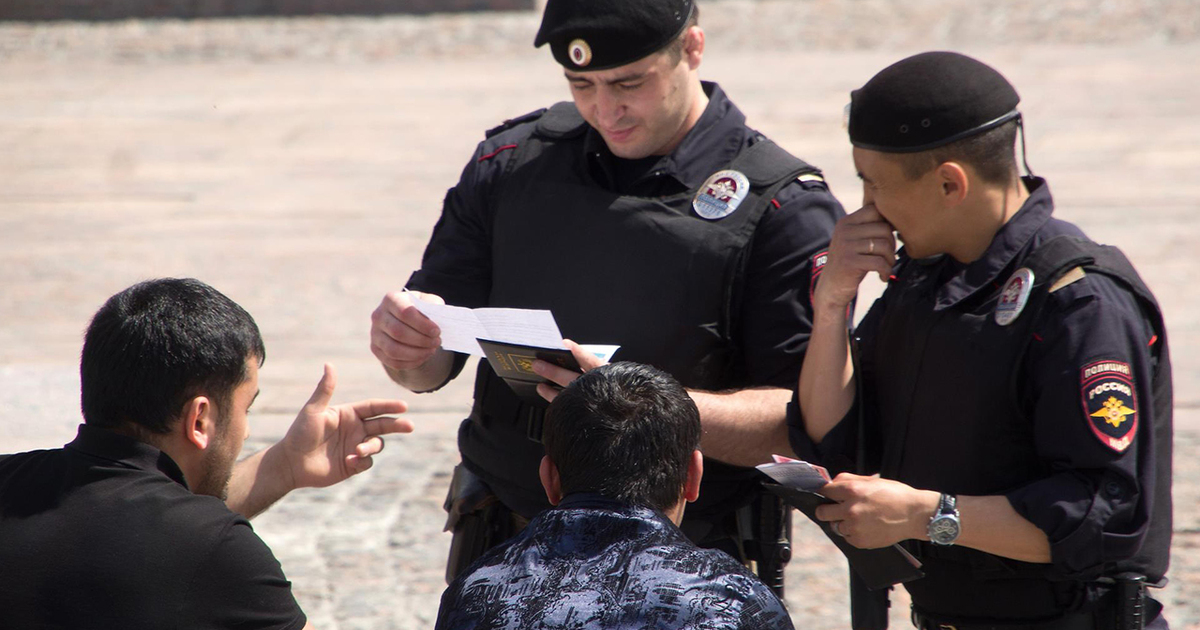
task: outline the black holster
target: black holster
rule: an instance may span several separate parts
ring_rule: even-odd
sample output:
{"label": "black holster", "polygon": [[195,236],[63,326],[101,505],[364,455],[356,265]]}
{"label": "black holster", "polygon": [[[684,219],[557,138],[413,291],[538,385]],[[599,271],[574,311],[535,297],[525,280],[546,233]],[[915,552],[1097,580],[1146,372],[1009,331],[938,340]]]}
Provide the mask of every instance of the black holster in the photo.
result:
{"label": "black holster", "polygon": [[1144,630],[1147,620],[1158,613],[1150,610],[1146,591],[1148,584],[1145,576],[1134,574],[1122,574],[1113,578],[1113,584],[1110,597],[1112,598],[1114,630]]}
{"label": "black holster", "polygon": [[792,508],[776,495],[763,492],[751,503],[738,510],[736,515],[738,526],[738,545],[742,553],[744,562],[756,569],[757,576],[783,601],[784,595],[784,570],[792,555],[791,540]]}
{"label": "black holster", "polygon": [[454,470],[449,490],[444,505],[448,515],[444,531],[454,531],[445,576],[447,584],[484,554],[487,550],[508,539],[522,529],[525,522],[496,498],[484,481],[466,468],[463,464],[459,464]]}

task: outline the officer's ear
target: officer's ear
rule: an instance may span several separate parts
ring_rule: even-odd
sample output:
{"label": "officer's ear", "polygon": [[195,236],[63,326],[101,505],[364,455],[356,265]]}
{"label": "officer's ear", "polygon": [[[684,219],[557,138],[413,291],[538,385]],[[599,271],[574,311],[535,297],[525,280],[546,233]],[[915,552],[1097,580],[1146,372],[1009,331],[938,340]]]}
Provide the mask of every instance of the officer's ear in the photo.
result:
{"label": "officer's ear", "polygon": [[956,207],[966,200],[969,190],[970,179],[967,172],[963,166],[956,162],[944,162],[937,167],[936,172],[937,181],[941,188],[941,195],[944,207]]}
{"label": "officer's ear", "polygon": [[693,26],[688,29],[684,35],[683,55],[688,65],[690,70],[695,70],[700,66],[705,46],[705,35],[703,30],[698,26]]}
{"label": "officer's ear", "polygon": [[557,467],[548,456],[544,456],[541,461],[539,468],[539,476],[548,500],[551,505],[558,505],[562,499],[561,481]]}
{"label": "officer's ear", "polygon": [[694,450],[688,466],[687,475],[684,486],[684,499],[688,502],[695,502],[699,496],[701,479],[703,475],[703,456],[700,450]]}

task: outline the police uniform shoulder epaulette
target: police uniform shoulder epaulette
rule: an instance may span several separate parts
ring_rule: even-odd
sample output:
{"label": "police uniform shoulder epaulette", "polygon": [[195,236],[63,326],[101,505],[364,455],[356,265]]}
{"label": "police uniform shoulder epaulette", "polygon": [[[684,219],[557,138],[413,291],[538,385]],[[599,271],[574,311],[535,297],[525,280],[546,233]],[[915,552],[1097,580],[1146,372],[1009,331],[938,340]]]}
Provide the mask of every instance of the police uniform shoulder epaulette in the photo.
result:
{"label": "police uniform shoulder epaulette", "polygon": [[[750,168],[756,171],[760,179],[773,180],[789,172],[797,173],[795,180],[804,190],[828,190],[822,171],[792,155],[758,132],[753,132],[746,145],[753,155]],[[751,181],[755,181],[756,177],[751,177]]]}
{"label": "police uniform shoulder epaulette", "polygon": [[489,130],[485,134],[485,138],[490,138],[498,134],[524,123],[534,121],[540,119],[549,110],[546,108],[542,108],[533,112],[504,121],[503,123]]}
{"label": "police uniform shoulder epaulette", "polygon": [[576,137],[584,132],[587,128],[587,123],[579,112],[574,103],[565,101],[557,103],[547,110],[537,123],[537,133],[543,137],[558,140]]}

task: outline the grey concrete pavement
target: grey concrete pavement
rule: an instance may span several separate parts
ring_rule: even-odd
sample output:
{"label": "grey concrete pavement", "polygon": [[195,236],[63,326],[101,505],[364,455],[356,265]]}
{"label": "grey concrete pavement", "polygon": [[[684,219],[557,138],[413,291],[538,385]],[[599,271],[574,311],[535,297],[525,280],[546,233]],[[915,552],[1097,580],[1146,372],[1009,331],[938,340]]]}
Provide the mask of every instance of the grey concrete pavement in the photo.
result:
{"label": "grey concrete pavement", "polygon": [[[509,41],[537,22],[530,14],[494,17],[413,18],[43,26],[0,24],[0,205],[0,452],[62,445],[79,422],[77,363],[82,330],[105,297],[140,279],[168,275],[199,277],[227,293],[257,317],[268,348],[249,449],[278,438],[316,383],[324,360],[336,364],[341,382],[335,401],[399,395],[368,352],[369,315],[385,291],[399,288],[416,266],[441,202],[486,127],[566,97],[562,80],[546,54]],[[1161,9],[1166,18],[1123,13],[1132,34],[1087,37],[1028,28],[1024,39],[1012,43],[975,24],[923,27],[928,13],[911,10],[909,29],[868,47],[862,27],[845,17],[848,40],[811,50],[789,39],[786,3],[728,1],[706,7],[711,47],[701,74],[720,81],[757,128],[826,171],[836,195],[855,208],[859,191],[840,119],[849,92],[886,64],[919,49],[953,46],[1000,67],[1020,89],[1028,122],[1030,164],[1051,182],[1061,215],[1127,252],[1156,292],[1166,311],[1176,365],[1177,424],[1173,584],[1164,592],[1175,627],[1200,627],[1200,295],[1190,284],[1191,255],[1200,245],[1200,122],[1196,117],[1200,90],[1194,4],[1165,2],[1121,5]],[[470,402],[469,378],[433,395],[409,397],[418,432],[390,442],[374,469],[336,488],[296,492],[254,522],[294,582],[298,598],[320,628],[423,628],[436,612],[446,546],[440,506],[449,469],[455,463],[454,428]],[[813,528],[800,523],[790,576],[790,606],[799,627],[846,628],[845,563]],[[877,20],[889,3],[864,1],[856,9]],[[893,608],[894,627],[905,627],[902,597]],[[1073,2],[1049,3],[1069,17]],[[991,7],[984,16],[996,25],[1003,16]],[[800,11],[827,5],[797,2]]]}

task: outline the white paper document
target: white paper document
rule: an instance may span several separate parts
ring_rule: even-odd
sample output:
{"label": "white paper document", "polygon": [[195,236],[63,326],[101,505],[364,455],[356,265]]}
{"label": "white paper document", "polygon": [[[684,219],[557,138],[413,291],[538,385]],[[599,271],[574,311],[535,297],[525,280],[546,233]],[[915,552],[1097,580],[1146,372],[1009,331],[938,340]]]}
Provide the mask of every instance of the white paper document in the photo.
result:
{"label": "white paper document", "polygon": [[[552,313],[548,310],[540,310],[505,308],[471,308],[436,304],[417,299],[412,302],[419,311],[435,323],[441,329],[442,349],[482,357],[484,353],[476,340],[483,339],[506,343],[554,349],[564,349],[563,339]],[[583,345],[584,349],[607,362],[620,346],[613,345]]]}

